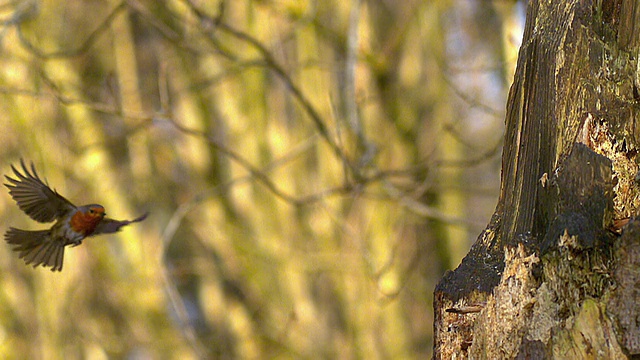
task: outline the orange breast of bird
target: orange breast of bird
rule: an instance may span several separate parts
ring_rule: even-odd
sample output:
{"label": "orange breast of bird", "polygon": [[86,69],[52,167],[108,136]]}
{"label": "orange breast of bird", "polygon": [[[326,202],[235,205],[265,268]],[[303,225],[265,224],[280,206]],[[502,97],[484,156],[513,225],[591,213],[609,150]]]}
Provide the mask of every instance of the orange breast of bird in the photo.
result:
{"label": "orange breast of bird", "polygon": [[93,215],[89,213],[83,213],[82,211],[78,211],[71,217],[70,224],[72,229],[76,232],[82,234],[86,236],[90,235],[95,229],[98,224],[103,218],[100,216]]}

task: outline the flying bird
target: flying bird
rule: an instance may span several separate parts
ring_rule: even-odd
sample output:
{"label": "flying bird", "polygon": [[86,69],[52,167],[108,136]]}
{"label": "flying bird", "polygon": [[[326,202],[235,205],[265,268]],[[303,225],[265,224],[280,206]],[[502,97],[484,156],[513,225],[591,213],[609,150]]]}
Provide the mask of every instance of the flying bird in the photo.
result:
{"label": "flying bird", "polygon": [[5,234],[4,238],[27,264],[32,264],[34,268],[40,265],[44,267],[51,267],[51,271],[61,271],[63,266],[64,248],[69,245],[73,247],[80,245],[85,238],[99,234],[114,233],[120,230],[123,226],[142,221],[147,217],[148,212],[133,220],[127,220],[121,221],[108,218],[102,205],[92,204],[77,206],[59,194],[40,179],[32,162],[29,170],[21,158],[22,173],[11,165],[15,178],[4,175],[8,183],[4,184],[20,209],[34,220],[43,223],[55,222],[53,226],[47,230],[28,231],[11,227]]}

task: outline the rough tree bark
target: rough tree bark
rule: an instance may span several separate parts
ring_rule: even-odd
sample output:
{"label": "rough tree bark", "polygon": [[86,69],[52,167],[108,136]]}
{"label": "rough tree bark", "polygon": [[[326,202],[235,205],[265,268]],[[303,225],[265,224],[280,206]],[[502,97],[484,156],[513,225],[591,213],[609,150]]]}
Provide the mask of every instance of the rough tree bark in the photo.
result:
{"label": "rough tree bark", "polygon": [[457,269],[444,275],[435,291],[435,335],[434,358],[439,359],[462,358],[554,358],[561,359],[640,357],[640,262],[640,219],[634,219],[640,207],[640,182],[639,171],[640,124],[637,120],[640,112],[640,1],[620,0],[542,1],[529,1],[523,44],[520,50],[515,78],[508,98],[500,199],[491,221]]}

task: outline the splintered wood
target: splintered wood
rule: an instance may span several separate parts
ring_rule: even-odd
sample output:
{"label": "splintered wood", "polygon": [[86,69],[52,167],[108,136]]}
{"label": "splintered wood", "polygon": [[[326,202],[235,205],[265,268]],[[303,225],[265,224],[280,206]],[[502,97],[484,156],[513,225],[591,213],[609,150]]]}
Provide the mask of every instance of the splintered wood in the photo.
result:
{"label": "splintered wood", "polygon": [[612,176],[614,183],[614,210],[614,224],[626,224],[625,219],[635,216],[640,205],[640,190],[639,185],[636,179],[640,168],[636,162],[637,150],[631,141],[617,139],[612,132],[607,120],[594,118],[593,114],[587,114],[581,129],[578,134],[576,141],[585,145],[595,152],[608,158],[612,161]]}

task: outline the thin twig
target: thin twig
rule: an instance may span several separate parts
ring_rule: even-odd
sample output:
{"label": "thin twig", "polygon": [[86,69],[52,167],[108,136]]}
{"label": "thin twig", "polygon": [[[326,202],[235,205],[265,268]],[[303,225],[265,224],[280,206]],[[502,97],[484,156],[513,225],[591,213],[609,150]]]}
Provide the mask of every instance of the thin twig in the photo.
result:
{"label": "thin twig", "polygon": [[257,50],[261,55],[267,68],[274,72],[283,82],[300,104],[309,116],[316,127],[320,134],[342,162],[350,168],[352,174],[359,180],[360,175],[356,170],[343,150],[337,143],[325,122],[310,101],[297,86],[282,66],[278,62],[271,53],[259,40],[248,34],[232,27],[220,20],[216,20],[197,7],[191,0],[186,0],[186,2],[195,15],[201,19],[200,24],[215,24],[214,28],[222,31],[232,36],[249,44]]}
{"label": "thin twig", "polygon": [[83,54],[88,51],[102,34],[108,30],[115,19],[121,12],[127,9],[126,2],[123,1],[116,6],[103,21],[87,38],[77,49],[59,50],[48,53],[38,48],[25,37],[19,23],[16,27],[18,37],[25,48],[34,55],[39,58],[46,59],[75,57]]}

